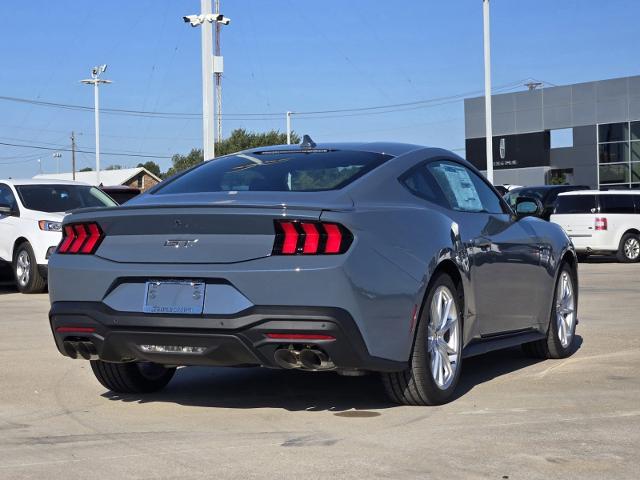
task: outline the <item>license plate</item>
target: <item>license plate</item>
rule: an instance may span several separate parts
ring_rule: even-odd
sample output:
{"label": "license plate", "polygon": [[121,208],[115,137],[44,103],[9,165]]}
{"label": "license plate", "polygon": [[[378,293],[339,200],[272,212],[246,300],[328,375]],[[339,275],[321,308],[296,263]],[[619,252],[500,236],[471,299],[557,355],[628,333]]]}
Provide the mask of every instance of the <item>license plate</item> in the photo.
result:
{"label": "license plate", "polygon": [[203,313],[205,286],[204,282],[198,281],[173,280],[151,281],[146,283],[143,312],[147,313],[166,314],[177,314],[198,315]]}

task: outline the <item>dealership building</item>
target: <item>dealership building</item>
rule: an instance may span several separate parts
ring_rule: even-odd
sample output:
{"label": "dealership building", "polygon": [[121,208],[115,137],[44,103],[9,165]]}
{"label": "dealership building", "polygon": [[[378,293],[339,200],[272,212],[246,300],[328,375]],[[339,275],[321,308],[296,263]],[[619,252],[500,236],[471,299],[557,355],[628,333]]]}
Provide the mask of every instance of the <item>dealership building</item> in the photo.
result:
{"label": "dealership building", "polygon": [[[492,97],[494,184],[534,185],[560,183],[587,185],[593,188],[610,189],[640,188],[640,76],[628,77],[496,95]],[[481,170],[486,170],[485,116],[484,97],[465,99],[466,158]]]}

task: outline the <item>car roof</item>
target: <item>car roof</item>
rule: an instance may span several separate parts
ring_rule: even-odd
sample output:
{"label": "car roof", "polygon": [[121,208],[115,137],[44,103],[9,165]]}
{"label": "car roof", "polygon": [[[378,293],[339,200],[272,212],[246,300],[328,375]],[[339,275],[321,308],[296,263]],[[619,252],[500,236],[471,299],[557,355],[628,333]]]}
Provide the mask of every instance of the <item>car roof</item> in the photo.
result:
{"label": "car roof", "polygon": [[300,145],[280,145],[252,148],[239,153],[246,153],[269,152],[273,151],[292,152],[292,153],[299,152],[319,150],[346,150],[385,154],[395,156],[399,156],[412,151],[428,148],[427,147],[415,144],[388,142],[338,142],[336,143],[320,143],[316,144],[312,147],[303,147]]}
{"label": "car roof", "polygon": [[520,191],[533,189],[545,191],[559,189],[589,189],[589,187],[585,185],[535,185],[531,186],[524,186],[515,188],[510,190],[509,193],[516,192],[516,193]]}
{"label": "car roof", "polygon": [[89,184],[81,182],[61,180],[39,179],[0,179],[0,183],[10,184],[15,186],[30,185],[81,185],[85,186]]}
{"label": "car roof", "polygon": [[609,195],[613,194],[620,195],[618,194],[627,195],[640,195],[640,191],[628,190],[608,190],[604,191],[594,190],[583,190],[579,191],[564,192],[559,194],[559,196],[584,195]]}

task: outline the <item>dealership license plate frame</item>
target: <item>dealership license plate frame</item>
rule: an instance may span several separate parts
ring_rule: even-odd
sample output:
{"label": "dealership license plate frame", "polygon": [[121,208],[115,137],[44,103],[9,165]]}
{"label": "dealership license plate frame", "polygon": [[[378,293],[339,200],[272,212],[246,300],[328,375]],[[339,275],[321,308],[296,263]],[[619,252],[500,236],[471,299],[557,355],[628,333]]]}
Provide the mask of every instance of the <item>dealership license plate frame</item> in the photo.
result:
{"label": "dealership license plate frame", "polygon": [[200,315],[204,312],[205,282],[201,280],[148,280],[145,285],[143,312],[153,314],[184,315]]}

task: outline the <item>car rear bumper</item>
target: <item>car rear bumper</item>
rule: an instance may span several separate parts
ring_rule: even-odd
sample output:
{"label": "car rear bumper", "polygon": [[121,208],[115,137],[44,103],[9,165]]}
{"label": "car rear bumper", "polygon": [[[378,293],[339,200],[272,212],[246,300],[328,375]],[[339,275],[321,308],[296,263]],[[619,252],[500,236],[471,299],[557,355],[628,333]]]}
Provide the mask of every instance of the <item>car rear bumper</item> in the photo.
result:
{"label": "car rear bumper", "polygon": [[[199,317],[202,326],[193,327],[194,317],[118,312],[99,302],[54,302],[50,312],[50,324],[59,352],[69,357],[63,346],[64,341],[88,341],[92,343],[99,359],[112,362],[136,361],[149,361],[166,365],[243,366],[258,365],[274,368],[279,368],[273,357],[278,348],[292,346],[296,348],[311,347],[325,353],[338,369],[381,371],[401,371],[407,364],[371,356],[353,318],[344,310],[330,307],[254,306],[231,316],[207,315]],[[141,350],[141,345],[205,347],[203,353],[151,353]],[[266,333],[293,334],[311,334],[334,337],[330,340],[288,339],[270,339]],[[189,323],[191,327],[185,328],[185,323]]]}

